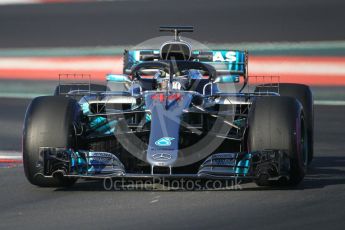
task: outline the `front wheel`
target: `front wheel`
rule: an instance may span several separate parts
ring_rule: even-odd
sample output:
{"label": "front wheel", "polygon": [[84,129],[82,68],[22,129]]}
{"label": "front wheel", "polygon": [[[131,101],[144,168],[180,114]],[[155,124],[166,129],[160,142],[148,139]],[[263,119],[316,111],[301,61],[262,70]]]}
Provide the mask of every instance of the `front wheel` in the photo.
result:
{"label": "front wheel", "polygon": [[[290,168],[288,174],[288,180],[283,184],[292,185],[297,185],[302,181],[305,175],[308,161],[308,146],[306,124],[303,113],[303,107],[295,98],[280,96],[266,96],[255,99],[250,111],[248,123],[249,127],[248,140],[248,147],[250,151],[260,151],[270,149],[282,150],[286,151],[290,160]],[[268,185],[271,183],[267,180],[256,181],[258,185]]]}
{"label": "front wheel", "polygon": [[301,84],[291,83],[279,83],[279,90],[275,87],[269,84],[260,85],[256,87],[255,92],[268,92],[266,91],[273,92],[279,92],[280,96],[285,96],[292,97],[298,100],[302,104],[303,108],[303,113],[306,126],[307,134],[308,156],[308,164],[310,164],[313,158],[313,147],[314,141],[313,143],[314,136],[313,138],[314,126],[314,118],[313,97],[312,92],[309,86]]}
{"label": "front wheel", "polygon": [[25,117],[23,135],[23,163],[26,177],[31,184],[43,187],[51,187],[68,186],[74,184],[75,180],[61,177],[47,178],[43,177],[43,165],[38,164],[39,152],[39,147],[75,148],[76,142],[74,132],[74,125],[79,122],[80,112],[80,108],[77,102],[70,98],[54,96],[36,97],[30,104],[27,110]]}

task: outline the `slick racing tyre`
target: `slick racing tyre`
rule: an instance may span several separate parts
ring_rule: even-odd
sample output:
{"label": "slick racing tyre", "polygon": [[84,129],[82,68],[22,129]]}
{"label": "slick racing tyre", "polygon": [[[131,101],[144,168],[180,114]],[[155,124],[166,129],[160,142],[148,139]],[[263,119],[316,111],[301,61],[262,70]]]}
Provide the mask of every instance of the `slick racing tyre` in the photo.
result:
{"label": "slick racing tyre", "polygon": [[[282,96],[287,96],[296,98],[303,106],[304,118],[305,118],[308,137],[308,164],[310,164],[313,158],[313,151],[314,135],[313,137],[314,129],[314,119],[313,98],[312,93],[309,86],[301,84],[287,83],[279,83],[279,94]],[[273,87],[269,84],[263,84],[265,85],[260,85],[256,87],[255,92],[266,92],[268,91],[277,92],[277,87]]]}
{"label": "slick racing tyre", "polygon": [[[248,124],[249,129],[248,136],[248,149],[252,152],[271,149],[280,150],[285,150],[290,161],[290,165],[288,173],[288,179],[281,183],[285,185],[297,185],[303,180],[306,170],[308,159],[308,148],[307,141],[306,122],[304,118],[303,109],[302,105],[295,98],[282,96],[263,96],[256,99],[252,105],[249,115]],[[260,180],[255,182],[259,185],[269,185],[271,184],[268,179],[266,180]]]}
{"label": "slick racing tyre", "polygon": [[23,135],[23,161],[25,174],[30,183],[43,187],[51,187],[68,186],[73,184],[76,180],[60,177],[48,178],[42,177],[43,169],[43,165],[38,165],[39,151],[39,147],[53,147],[74,148],[76,144],[74,126],[77,123],[80,116],[80,108],[77,102],[73,99],[65,97],[47,96],[35,98],[28,107],[25,117]]}

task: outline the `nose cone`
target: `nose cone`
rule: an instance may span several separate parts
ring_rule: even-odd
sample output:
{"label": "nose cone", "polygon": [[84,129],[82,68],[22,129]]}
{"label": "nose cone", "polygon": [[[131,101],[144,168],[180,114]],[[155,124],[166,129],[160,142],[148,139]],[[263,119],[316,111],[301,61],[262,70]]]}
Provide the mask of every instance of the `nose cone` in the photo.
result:
{"label": "nose cone", "polygon": [[167,95],[161,92],[147,95],[145,100],[146,106],[151,113],[151,129],[146,159],[149,164],[156,166],[173,166],[178,159],[179,143],[179,133],[181,121],[181,115],[183,114],[183,110],[189,106],[191,101],[191,95],[182,93],[175,93]]}
{"label": "nose cone", "polygon": [[177,161],[178,155],[178,150],[166,149],[160,149],[149,147],[147,156],[147,160],[150,165],[159,166],[165,166],[170,167],[168,166],[173,166],[176,161]]}
{"label": "nose cone", "polygon": [[147,160],[151,165],[160,166],[172,166],[177,159],[178,155],[178,144],[179,138],[180,120],[180,116],[176,116],[179,114],[174,114],[174,112],[165,109],[165,105],[161,104],[157,104],[151,111],[151,129],[148,149],[147,152]]}

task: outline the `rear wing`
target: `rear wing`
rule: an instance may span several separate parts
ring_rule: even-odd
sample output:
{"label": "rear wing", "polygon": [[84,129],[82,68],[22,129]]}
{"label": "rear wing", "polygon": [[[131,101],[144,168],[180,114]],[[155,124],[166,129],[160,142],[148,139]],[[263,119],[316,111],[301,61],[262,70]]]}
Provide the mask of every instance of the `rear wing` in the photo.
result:
{"label": "rear wing", "polygon": [[[191,61],[197,61],[205,63],[213,66],[216,70],[219,75],[229,74],[232,75],[238,75],[246,77],[247,75],[247,65],[248,55],[247,51],[225,50],[192,50]],[[124,65],[123,74],[130,74],[132,67],[137,64],[147,61],[157,61],[161,60],[160,54],[160,50],[151,50],[125,50],[124,55]]]}

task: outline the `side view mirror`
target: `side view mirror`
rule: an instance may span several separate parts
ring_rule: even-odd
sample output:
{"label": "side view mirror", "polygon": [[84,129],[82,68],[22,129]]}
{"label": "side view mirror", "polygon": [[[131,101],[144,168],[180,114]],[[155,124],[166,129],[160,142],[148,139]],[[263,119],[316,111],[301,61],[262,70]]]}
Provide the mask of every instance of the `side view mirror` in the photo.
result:
{"label": "side view mirror", "polygon": [[106,80],[110,82],[123,83],[127,82],[131,82],[131,81],[127,75],[117,74],[110,74],[106,75]]}
{"label": "side view mirror", "polygon": [[222,75],[224,76],[219,76],[215,79],[214,83],[226,84],[227,83],[238,83],[240,80],[240,76],[238,75]]}

